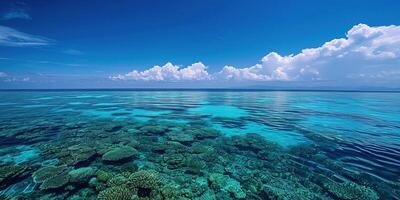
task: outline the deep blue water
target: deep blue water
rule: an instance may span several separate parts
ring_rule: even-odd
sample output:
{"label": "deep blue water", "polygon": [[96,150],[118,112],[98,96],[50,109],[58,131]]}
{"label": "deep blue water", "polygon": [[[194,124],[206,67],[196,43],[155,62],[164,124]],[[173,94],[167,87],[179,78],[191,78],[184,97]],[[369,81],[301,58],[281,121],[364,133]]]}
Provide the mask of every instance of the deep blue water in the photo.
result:
{"label": "deep blue water", "polygon": [[[25,171],[28,175],[16,178],[12,177],[1,185],[2,195],[11,196],[22,195],[29,196],[33,194],[40,196],[51,192],[39,189],[39,183],[31,182],[31,174],[39,168],[48,164],[58,166],[62,165],[60,154],[44,150],[49,145],[59,142],[85,144],[87,138],[86,133],[95,134],[91,129],[96,129],[103,138],[120,138],[122,134],[127,134],[139,143],[135,148],[141,152],[141,157],[131,162],[144,169],[150,168],[162,174],[174,173],[179,174],[180,166],[176,167],[173,172],[163,170],[164,161],[154,161],[148,158],[155,155],[145,152],[160,143],[170,139],[181,143],[191,149],[197,144],[219,147],[228,143],[218,142],[252,134],[258,134],[266,140],[277,144],[279,148],[278,152],[284,152],[288,157],[272,160],[278,165],[284,162],[294,163],[292,168],[299,167],[305,171],[300,172],[290,169],[280,169],[284,172],[291,173],[304,188],[325,198],[344,199],[330,190],[328,186],[319,189],[311,188],[310,184],[321,184],[313,179],[322,174],[330,179],[353,182],[360,186],[364,186],[374,191],[381,199],[398,198],[400,182],[400,93],[380,92],[318,92],[306,91],[302,92],[286,91],[162,91],[1,91],[0,98],[0,166],[37,166]],[[168,131],[180,130],[178,134],[186,135],[185,127],[215,130],[222,135],[216,139],[198,140],[192,138],[178,139],[174,140],[172,136],[154,135],[150,139],[158,142],[150,144],[151,148],[139,145],[150,140],[140,136],[142,129],[138,126],[144,126],[148,124],[168,126]],[[266,188],[269,183],[258,186],[235,177],[235,173],[219,170],[207,163],[200,174],[191,176],[212,180],[209,175],[215,172],[226,175],[239,182],[248,199],[266,199],[283,193],[277,193],[264,195],[248,189],[252,187]],[[254,161],[264,162],[259,155],[259,151],[240,144],[234,144],[238,149],[230,151],[226,146],[220,151],[226,153],[228,158],[255,154]],[[98,156],[84,165],[98,169],[107,169],[112,173],[117,173],[118,167],[102,166],[101,153],[97,152]],[[218,199],[223,199],[224,189],[209,186],[207,195]],[[67,198],[79,194],[62,189],[54,194]],[[265,167],[267,163],[256,169],[268,175],[278,169]],[[312,147],[310,155],[295,152]],[[240,198],[230,191],[226,196],[233,199]],[[304,184],[303,173],[307,173],[309,184]],[[80,165],[63,163],[69,167],[77,169]],[[100,191],[93,190],[93,198]],[[225,168],[235,163],[229,161]],[[278,175],[281,180],[290,181]],[[119,141],[112,144],[123,144]],[[152,163],[147,166],[142,163]]]}

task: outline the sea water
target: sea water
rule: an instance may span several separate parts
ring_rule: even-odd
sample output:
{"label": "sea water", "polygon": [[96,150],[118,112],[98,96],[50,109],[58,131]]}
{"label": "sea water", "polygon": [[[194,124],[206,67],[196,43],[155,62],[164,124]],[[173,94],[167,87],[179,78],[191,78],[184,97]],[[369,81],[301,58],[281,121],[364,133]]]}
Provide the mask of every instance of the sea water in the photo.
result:
{"label": "sea water", "polygon": [[[289,91],[202,91],[1,91],[0,97],[0,196],[9,197],[20,196],[32,199],[48,198],[59,199],[105,199],[109,198],[122,199],[148,198],[155,199],[314,199],[398,199],[400,195],[400,93],[380,92],[333,92]],[[108,159],[109,154],[117,158]]]}

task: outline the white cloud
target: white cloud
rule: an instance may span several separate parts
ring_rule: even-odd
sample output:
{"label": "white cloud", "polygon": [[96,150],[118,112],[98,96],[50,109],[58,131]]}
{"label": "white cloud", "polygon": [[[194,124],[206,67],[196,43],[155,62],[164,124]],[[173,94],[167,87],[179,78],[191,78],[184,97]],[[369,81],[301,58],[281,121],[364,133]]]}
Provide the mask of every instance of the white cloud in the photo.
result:
{"label": "white cloud", "polygon": [[29,82],[31,80],[30,77],[7,77],[3,80],[6,82]]}
{"label": "white cloud", "polygon": [[270,53],[263,57],[260,63],[250,67],[242,68],[237,68],[230,66],[225,66],[217,76],[221,78],[233,80],[252,80],[256,81],[279,80],[335,80],[352,79],[362,74],[366,77],[376,74],[387,74],[400,68],[400,26],[388,26],[370,27],[364,24],[360,24],[355,26],[347,33],[346,38],[335,39],[325,43],[321,47],[315,48],[304,49],[299,53],[295,55],[282,56],[275,52]]}
{"label": "white cloud", "polygon": [[116,80],[131,80],[154,81],[170,81],[193,80],[207,80],[211,78],[207,71],[207,67],[202,63],[198,62],[184,68],[180,68],[179,66],[174,65],[171,63],[167,63],[163,66],[155,66],[147,70],[141,71],[134,70],[124,75],[118,75],[110,77],[111,79]]}
{"label": "white cloud", "polygon": [[33,19],[31,17],[25,10],[21,9],[15,9],[17,10],[13,10],[9,12],[2,14],[4,15],[0,18],[3,20],[18,19],[24,19],[29,20]]}
{"label": "white cloud", "polygon": [[27,34],[5,26],[0,26],[0,46],[25,47],[23,46],[40,46],[49,45],[53,42],[51,40],[43,37]]}
{"label": "white cloud", "polygon": [[303,49],[300,53],[284,56],[274,52],[269,53],[261,59],[259,63],[249,67],[240,68],[232,66],[225,66],[219,72],[212,74],[207,73],[205,66],[201,63],[196,63],[190,66],[181,69],[177,66],[168,63],[162,67],[156,66],[140,72],[135,70],[127,74],[110,77],[115,80],[139,80],[152,81],[175,80],[208,80],[213,79],[217,81],[222,80],[241,81],[333,81],[342,83],[358,81],[363,82],[372,81],[367,84],[374,84],[376,80],[393,81],[400,81],[400,26],[385,26],[371,27],[364,24],[360,24],[353,27],[347,32],[346,37],[332,40],[319,47]]}

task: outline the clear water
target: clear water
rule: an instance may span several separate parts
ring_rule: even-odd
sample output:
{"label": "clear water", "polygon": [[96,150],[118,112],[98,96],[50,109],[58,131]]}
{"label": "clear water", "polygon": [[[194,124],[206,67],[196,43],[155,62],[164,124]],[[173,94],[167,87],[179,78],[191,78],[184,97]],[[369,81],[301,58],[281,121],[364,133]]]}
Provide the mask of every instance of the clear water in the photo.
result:
{"label": "clear water", "polygon": [[[1,195],[10,197],[18,195],[34,199],[46,196],[56,199],[93,198],[108,188],[107,184],[93,186],[96,174],[86,183],[67,182],[63,186],[48,190],[40,188],[40,184],[32,180],[32,174],[43,166],[67,166],[69,170],[88,167],[117,176],[134,166],[132,171],[151,170],[157,171],[160,178],[160,191],[161,197],[150,197],[165,199],[166,187],[172,184],[175,188],[174,199],[261,199],[351,199],[355,196],[372,199],[399,199],[400,191],[400,93],[346,92],[230,91],[24,91],[2,91],[0,95],[0,163],[2,167],[0,186]],[[107,163],[102,160],[103,151],[126,145],[136,148],[140,156],[121,162]],[[67,149],[78,144],[82,149],[86,144],[96,153],[82,163],[66,162],[73,154]],[[15,176],[5,175],[5,166],[20,166],[27,167],[24,172]],[[221,135],[210,137],[193,137],[193,130],[216,131]],[[185,147],[183,152],[173,148],[161,151],[154,150],[170,141]],[[189,164],[184,164],[193,159],[202,163],[197,171],[188,174]],[[144,131],[145,126],[164,128],[161,132],[151,133]],[[200,146],[212,149],[211,153],[207,151],[194,153],[190,150]],[[216,160],[209,161],[210,155],[217,156]],[[174,164],[167,162],[172,156],[175,160]],[[214,176],[222,177],[220,181],[214,181]],[[262,156],[260,152],[267,152],[268,156]],[[243,173],[255,181],[249,181]],[[223,188],[231,183],[231,189]]]}

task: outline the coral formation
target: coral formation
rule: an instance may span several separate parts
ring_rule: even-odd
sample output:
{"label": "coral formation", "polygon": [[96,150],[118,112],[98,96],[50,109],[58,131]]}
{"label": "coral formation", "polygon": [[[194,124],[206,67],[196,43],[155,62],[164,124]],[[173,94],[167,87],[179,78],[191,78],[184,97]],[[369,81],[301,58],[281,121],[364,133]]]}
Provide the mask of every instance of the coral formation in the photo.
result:
{"label": "coral formation", "polygon": [[21,176],[27,169],[27,168],[28,167],[15,165],[11,166],[7,165],[5,166],[1,166],[0,169],[0,187],[7,182],[11,182],[12,180],[17,178]]}
{"label": "coral formation", "polygon": [[135,156],[138,155],[138,151],[135,149],[129,146],[122,146],[124,147],[120,147],[114,148],[104,154],[103,153],[102,159],[103,161],[112,162],[117,162],[126,160]]}
{"label": "coral formation", "polygon": [[246,197],[246,195],[244,191],[243,191],[239,182],[229,177],[229,176],[217,173],[213,173],[209,175],[209,180],[214,188],[231,193],[236,197],[234,198],[242,199]]}
{"label": "coral formation", "polygon": [[64,172],[63,173],[53,176],[44,180],[42,184],[40,185],[40,189],[43,190],[55,189],[60,188],[66,185],[69,181],[69,177],[68,173]]}
{"label": "coral formation", "polygon": [[[395,199],[400,193],[398,181],[387,182],[368,173],[358,173],[345,169],[342,160],[329,157],[338,150],[327,144],[333,139],[314,135],[307,136],[312,142],[294,146],[284,147],[270,141],[269,138],[252,133],[226,136],[199,117],[188,116],[190,123],[177,123],[165,119],[160,122],[155,119],[143,122],[135,119],[110,121],[102,118],[81,122],[61,121],[54,124],[32,120],[37,128],[17,129],[6,138],[18,137],[20,143],[25,139],[33,143],[32,148],[40,149],[40,156],[35,160],[26,161],[29,165],[0,165],[0,195],[7,199],[57,199],[80,200],[84,199],[117,200],[146,200],[150,199],[187,200],[274,199],[281,200],[290,199]],[[236,127],[238,131],[244,126],[243,119],[225,119],[220,117],[216,120],[225,126]],[[128,111],[118,111],[114,116],[125,117]],[[48,131],[58,131],[57,137],[53,137]],[[32,135],[27,136],[26,131],[33,131]],[[112,109],[104,106],[101,111]],[[2,155],[7,151],[0,150]]]}
{"label": "coral formation", "polygon": [[158,190],[160,186],[160,181],[158,173],[154,171],[147,170],[143,170],[134,173],[130,175],[128,179],[128,183],[129,187],[135,190],[136,190],[136,195],[139,197],[148,197],[152,196],[154,192]]}
{"label": "coral formation", "polygon": [[100,200],[131,200],[132,194],[131,190],[126,187],[122,186],[115,186],[106,189],[100,192],[97,199]]}
{"label": "coral formation", "polygon": [[377,193],[373,190],[369,188],[352,182],[346,181],[342,183],[338,183],[329,180],[324,183],[323,187],[326,188],[329,193],[337,198],[347,200],[375,200],[379,199]]}
{"label": "coral formation", "polygon": [[140,130],[142,134],[155,135],[161,135],[169,131],[168,127],[164,126],[165,125],[155,124],[148,124],[150,125],[146,125],[140,128]]}
{"label": "coral formation", "polygon": [[69,171],[68,175],[70,176],[70,182],[75,183],[87,183],[90,179],[92,177],[95,175],[96,170],[91,167],[83,167],[81,168],[80,168]]}
{"label": "coral formation", "polygon": [[36,171],[32,174],[33,180],[37,183],[41,183],[48,179],[60,174],[66,170],[66,167],[64,166],[45,166],[47,167],[43,167]]}
{"label": "coral formation", "polygon": [[98,170],[96,173],[96,177],[98,181],[102,182],[106,182],[112,178],[112,175],[110,173],[103,170]]}
{"label": "coral formation", "polygon": [[184,144],[185,143],[190,143],[194,141],[194,136],[188,132],[172,131],[168,133],[167,134],[168,138],[173,141],[179,142]]}
{"label": "coral formation", "polygon": [[118,176],[115,176],[108,180],[107,185],[110,187],[125,185],[127,184],[128,180],[125,176],[121,175],[116,175]]}

